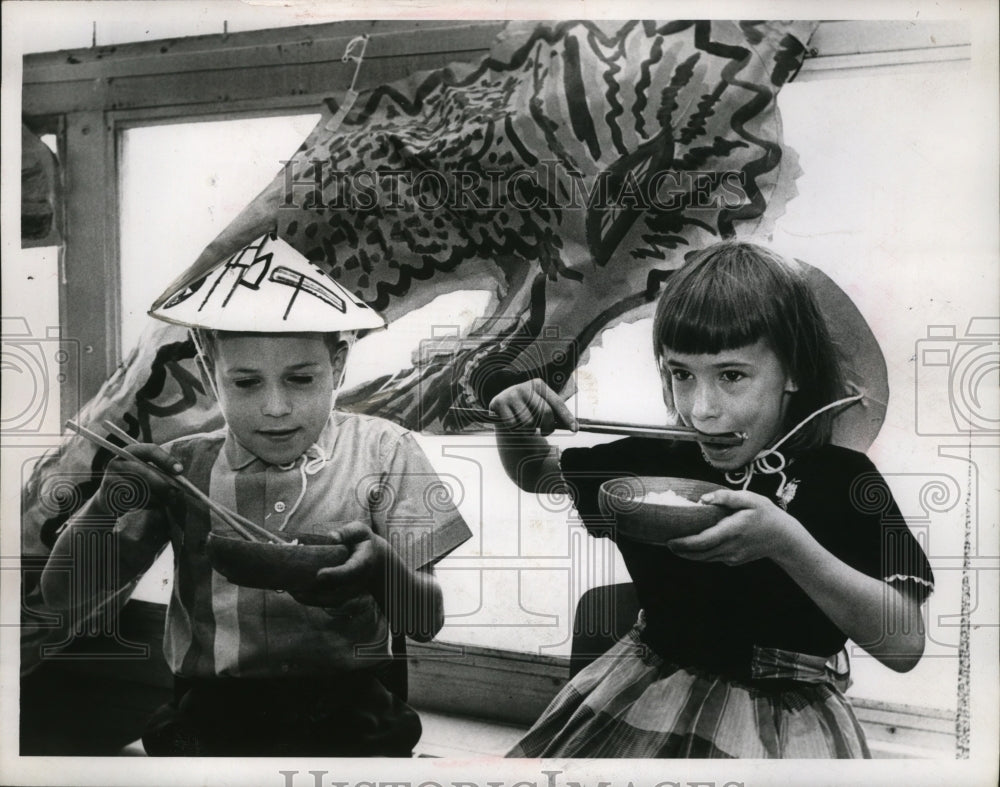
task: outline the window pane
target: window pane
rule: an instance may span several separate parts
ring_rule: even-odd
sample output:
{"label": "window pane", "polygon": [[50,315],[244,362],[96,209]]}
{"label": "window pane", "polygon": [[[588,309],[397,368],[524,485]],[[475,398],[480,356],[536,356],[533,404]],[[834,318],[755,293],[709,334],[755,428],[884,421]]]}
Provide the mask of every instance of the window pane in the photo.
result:
{"label": "window pane", "polygon": [[122,134],[121,201],[122,351],[126,357],[147,324],[146,312],[153,301],[280,171],[282,159],[289,159],[320,118],[318,114],[165,125],[128,129]]}

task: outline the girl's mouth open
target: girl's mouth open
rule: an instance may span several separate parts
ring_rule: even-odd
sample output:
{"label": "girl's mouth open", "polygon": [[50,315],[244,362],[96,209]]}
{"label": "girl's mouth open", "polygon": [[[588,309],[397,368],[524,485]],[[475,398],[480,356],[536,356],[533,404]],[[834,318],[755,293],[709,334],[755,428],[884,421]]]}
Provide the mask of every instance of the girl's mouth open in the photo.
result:
{"label": "girl's mouth open", "polygon": [[726,448],[736,447],[745,443],[748,436],[745,432],[726,432],[712,433],[704,432],[695,428],[695,430],[698,434],[697,440],[700,444],[712,447],[715,451],[720,451]]}

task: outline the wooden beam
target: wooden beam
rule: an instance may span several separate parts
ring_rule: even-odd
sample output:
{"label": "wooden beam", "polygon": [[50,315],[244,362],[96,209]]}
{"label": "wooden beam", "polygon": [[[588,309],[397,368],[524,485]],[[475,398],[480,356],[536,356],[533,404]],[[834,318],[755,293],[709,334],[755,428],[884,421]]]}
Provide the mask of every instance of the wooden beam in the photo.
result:
{"label": "wooden beam", "polygon": [[971,32],[969,23],[962,21],[940,20],[917,21],[907,20],[866,20],[862,21],[823,21],[809,42],[809,56],[815,58],[910,50],[929,50],[942,47],[967,46],[971,44]]}
{"label": "wooden beam", "polygon": [[919,50],[903,50],[857,54],[846,54],[812,58],[806,61],[795,81],[809,81],[834,77],[855,77],[859,72],[876,73],[883,75],[890,73],[904,73],[931,68],[960,68],[971,60],[971,45],[960,45]]}
{"label": "wooden beam", "polygon": [[[352,24],[350,32],[339,29],[339,25],[290,29],[302,31],[292,39],[287,34],[289,28],[280,29],[284,36],[268,36],[264,30],[249,34],[185,38],[129,45],[110,51],[88,49],[30,55],[26,59],[25,83],[83,80],[222,70],[246,67],[264,67],[316,63],[339,64],[348,44],[358,33]],[[444,22],[413,24],[375,22],[365,25],[369,39],[365,52],[365,62],[403,55],[407,56],[448,51],[457,52],[488,49],[494,42],[503,23]],[[342,65],[353,72],[355,63],[349,62]]]}
{"label": "wooden beam", "polygon": [[117,366],[120,359],[120,280],[118,260],[118,205],[115,131],[102,111],[68,114],[65,127],[63,174],[66,195],[64,233],[65,242],[60,259],[60,324],[63,338],[80,343],[79,370],[67,369],[68,378],[62,383],[63,390],[78,391],[80,396],[64,396],[63,419],[75,414],[67,410],[74,402],[85,401],[94,394]]}
{"label": "wooden beam", "polygon": [[[175,107],[182,108],[256,101],[263,107],[268,102],[303,95],[336,96],[348,87],[355,65],[340,61],[349,40],[364,32],[371,36],[357,86],[364,89],[391,82],[418,70],[438,68],[450,62],[476,60],[487,52],[504,26],[502,22],[432,21],[426,22],[374,21],[352,22],[175,39],[29,55],[24,62],[24,113],[29,116],[82,111]],[[802,74],[806,79],[872,67],[940,63],[969,60],[971,35],[967,23],[946,21],[823,21],[811,41]]]}
{"label": "wooden beam", "polygon": [[[206,72],[181,72],[39,84],[29,92],[25,85],[24,111],[29,114],[49,114],[56,111],[75,112],[105,110],[156,109],[169,107],[184,111],[205,104],[222,105],[252,101],[262,108],[281,98],[294,100],[298,96],[317,95],[339,99],[350,85],[353,69],[338,62],[292,64],[277,68],[265,66],[243,66]],[[356,87],[363,90],[400,80],[414,72],[441,68],[460,59],[455,53],[426,53],[403,57],[387,58],[363,63]],[[486,50],[476,50],[475,55],[483,54]]]}
{"label": "wooden beam", "polygon": [[933,754],[937,756],[955,756],[955,713],[948,711],[851,697],[858,720],[865,729],[869,744],[875,756],[886,757],[908,757]]}
{"label": "wooden beam", "polygon": [[508,724],[530,725],[537,718],[569,677],[569,659],[526,654],[468,645],[462,646],[437,643],[407,643],[410,701],[413,706],[455,715],[477,717]]}
{"label": "wooden beam", "polygon": [[[227,37],[214,36],[145,43],[98,52],[83,50],[27,56],[25,60],[23,100],[25,114],[30,116],[64,112],[194,106],[256,99],[263,105],[272,99],[315,94],[337,97],[347,89],[355,72],[355,63],[341,60],[347,45],[360,28],[353,22],[345,33],[338,25],[302,28],[296,39],[290,39],[286,28],[276,32],[272,41],[259,31]],[[440,68],[452,62],[474,60],[486,54],[502,27],[500,23],[439,23],[400,27],[401,23],[377,23],[366,25],[371,35],[356,86],[361,90],[396,81],[416,71]]]}

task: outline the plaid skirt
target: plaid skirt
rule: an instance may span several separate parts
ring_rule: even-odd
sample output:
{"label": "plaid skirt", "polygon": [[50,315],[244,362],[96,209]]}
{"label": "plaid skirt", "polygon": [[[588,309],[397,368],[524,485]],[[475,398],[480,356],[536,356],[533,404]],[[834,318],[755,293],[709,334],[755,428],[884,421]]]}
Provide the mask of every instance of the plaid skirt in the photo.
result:
{"label": "plaid skirt", "polygon": [[507,757],[633,758],[867,758],[871,756],[863,732],[841,687],[846,687],[846,672],[839,672],[826,658],[761,647],[755,651],[751,682],[740,682],[665,661],[639,640],[643,623],[641,615],[639,624],[608,651],[573,677]]}

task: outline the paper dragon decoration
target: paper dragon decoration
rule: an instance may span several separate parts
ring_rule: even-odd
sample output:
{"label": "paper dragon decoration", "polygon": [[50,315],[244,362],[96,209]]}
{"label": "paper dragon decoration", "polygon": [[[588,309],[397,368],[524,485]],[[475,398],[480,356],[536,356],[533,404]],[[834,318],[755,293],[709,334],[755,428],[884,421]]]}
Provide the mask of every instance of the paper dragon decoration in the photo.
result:
{"label": "paper dragon decoration", "polygon": [[[168,291],[189,285],[255,238],[271,231],[326,271],[355,297],[391,321],[449,291],[487,289],[493,294],[489,313],[465,336],[428,343],[412,368],[341,393],[337,406],[387,417],[413,429],[444,432],[463,428],[451,405],[486,406],[492,395],[513,382],[539,375],[561,391],[586,350],[610,325],[651,315],[658,287],[689,251],[726,237],[765,233],[794,192],[797,158],[783,143],[776,94],[799,68],[817,22],[633,21],[623,23],[574,21],[509,24],[487,56],[476,63],[460,63],[362,93],[346,113],[335,101],[287,166]],[[156,324],[76,420],[99,431],[107,418],[140,439],[158,442],[219,426],[221,421],[194,368],[192,344],[181,327]],[[96,487],[109,456],[77,438],[67,438],[62,447],[39,463],[23,494],[23,554],[44,556],[62,524]],[[37,643],[27,623],[25,666],[37,663]],[[30,610],[35,587],[30,574],[24,584]]]}

